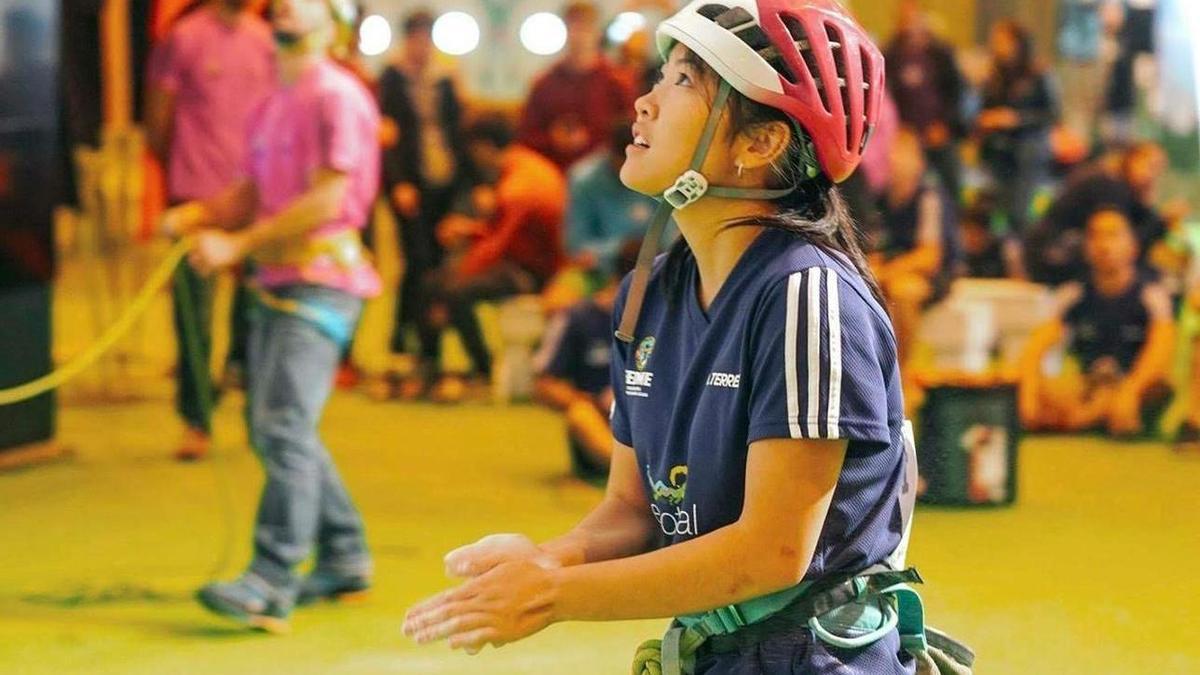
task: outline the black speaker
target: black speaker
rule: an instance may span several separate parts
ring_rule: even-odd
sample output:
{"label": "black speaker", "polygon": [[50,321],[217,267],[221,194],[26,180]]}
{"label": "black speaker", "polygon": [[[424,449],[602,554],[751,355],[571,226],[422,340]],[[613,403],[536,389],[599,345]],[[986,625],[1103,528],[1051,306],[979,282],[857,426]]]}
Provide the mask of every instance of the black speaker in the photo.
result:
{"label": "black speaker", "polygon": [[[54,274],[53,207],[57,200],[62,162],[58,146],[58,2],[6,2],[0,21],[0,170],[0,390],[44,375],[51,367],[50,286]],[[0,407],[0,449],[47,440],[54,434],[54,396],[50,393],[16,404]]]}
{"label": "black speaker", "polygon": [[1015,385],[980,388],[958,387],[938,387],[930,389],[920,413],[920,433],[916,439],[919,471],[918,500],[927,503],[954,505],[1008,505],[1016,499],[1017,483],[1017,453],[1021,431],[1017,411],[1017,394]]}

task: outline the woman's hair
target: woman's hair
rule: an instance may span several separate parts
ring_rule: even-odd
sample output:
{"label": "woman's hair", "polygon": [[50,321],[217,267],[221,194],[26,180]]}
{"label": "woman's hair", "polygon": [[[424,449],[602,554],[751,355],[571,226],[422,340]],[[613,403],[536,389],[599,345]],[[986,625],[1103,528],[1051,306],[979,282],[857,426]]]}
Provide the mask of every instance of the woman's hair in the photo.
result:
{"label": "woman's hair", "polygon": [[1011,65],[997,63],[993,71],[993,76],[1009,81],[1037,72],[1039,68],[1035,56],[1033,37],[1027,28],[1014,19],[1003,19],[996,24],[996,29],[1007,33],[1013,40],[1016,46],[1016,55]]}
{"label": "woman's hair", "polygon": [[[777,212],[768,216],[754,216],[725,223],[723,227],[756,226],[790,232],[827,252],[836,253],[832,257],[861,276],[880,305],[886,308],[883,296],[863,253],[860,234],[839,189],[822,173],[809,178],[809,167],[816,163],[811,145],[806,135],[787,115],[778,109],[755,102],[734,90],[730,94],[727,106],[729,117],[729,137],[733,138],[762,125],[777,122],[787,124],[792,131],[790,144],[771,166],[771,176],[766,187],[773,189],[797,186],[791,193],[771,201]],[[685,297],[686,287],[685,264],[693,255],[684,237],[679,237],[668,253],[664,269],[664,288],[671,303]],[[713,82],[718,82],[718,74],[689,50],[684,59]]]}

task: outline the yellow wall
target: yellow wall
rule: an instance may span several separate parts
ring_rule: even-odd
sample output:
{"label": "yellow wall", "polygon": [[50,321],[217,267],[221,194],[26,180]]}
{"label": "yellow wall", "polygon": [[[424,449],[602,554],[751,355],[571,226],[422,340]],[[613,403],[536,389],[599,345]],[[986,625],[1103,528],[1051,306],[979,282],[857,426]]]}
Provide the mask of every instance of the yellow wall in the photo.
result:
{"label": "yellow wall", "polygon": [[[948,41],[957,46],[964,47],[973,44],[976,15],[975,8],[976,0],[924,0],[923,5],[933,18],[933,24]],[[848,3],[865,27],[882,43],[886,43],[894,29],[899,0],[853,0]]]}

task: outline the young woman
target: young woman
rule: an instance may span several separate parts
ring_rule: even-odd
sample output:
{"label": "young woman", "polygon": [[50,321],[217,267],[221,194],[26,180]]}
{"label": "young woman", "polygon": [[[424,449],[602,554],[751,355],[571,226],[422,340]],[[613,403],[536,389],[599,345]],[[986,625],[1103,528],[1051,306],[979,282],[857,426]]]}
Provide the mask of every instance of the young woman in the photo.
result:
{"label": "young woman", "polygon": [[997,23],[992,29],[989,42],[993,64],[991,73],[983,88],[983,109],[977,120],[983,160],[991,174],[999,200],[1009,219],[1010,231],[1024,236],[1028,228],[1030,206],[1038,186],[1048,176],[1051,160],[1049,137],[1060,111],[1056,85],[1051,75],[1037,64],[1032,36],[1026,28],[1010,19]]}
{"label": "young woman", "polygon": [[[661,661],[662,672],[729,673],[912,673],[915,659],[902,648],[893,600],[877,581],[842,582],[890,560],[899,569],[908,510],[900,498],[915,477],[908,454],[895,339],[836,187],[857,166],[883,95],[883,60],[862,29],[832,0],[734,0],[718,5],[695,1],[658,27],[659,46],[666,58],[660,83],[636,102],[635,138],[620,176],[633,190],[665,197],[684,236],[665,257],[653,262],[653,243],[670,208],[661,209],[636,272],[622,287],[615,312],[624,314],[613,355],[615,445],[606,497],[573,531],[539,546],[519,535],[496,535],[447,555],[447,569],[468,581],[411,609],[404,630],[422,643],[442,639],[471,653],[524,638],[557,621],[678,617],[664,642],[639,652],[639,659]],[[817,592],[852,587],[863,593]]]}

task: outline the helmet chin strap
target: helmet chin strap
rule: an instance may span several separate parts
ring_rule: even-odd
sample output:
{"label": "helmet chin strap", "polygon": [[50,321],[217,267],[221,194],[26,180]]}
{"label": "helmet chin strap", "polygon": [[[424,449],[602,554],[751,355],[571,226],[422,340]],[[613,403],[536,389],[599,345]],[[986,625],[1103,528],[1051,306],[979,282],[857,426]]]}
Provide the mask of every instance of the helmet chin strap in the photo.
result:
{"label": "helmet chin strap", "polygon": [[642,243],[619,326],[615,334],[618,339],[626,343],[632,343],[653,264],[665,226],[674,210],[685,208],[707,194],[716,197],[755,200],[774,200],[795,191],[797,185],[781,189],[757,189],[711,186],[700,171],[716,133],[721,114],[728,101],[732,88],[728,82],[722,81],[708,115],[704,129],[687,170],[677,178],[674,184],[662,194],[650,225]]}

